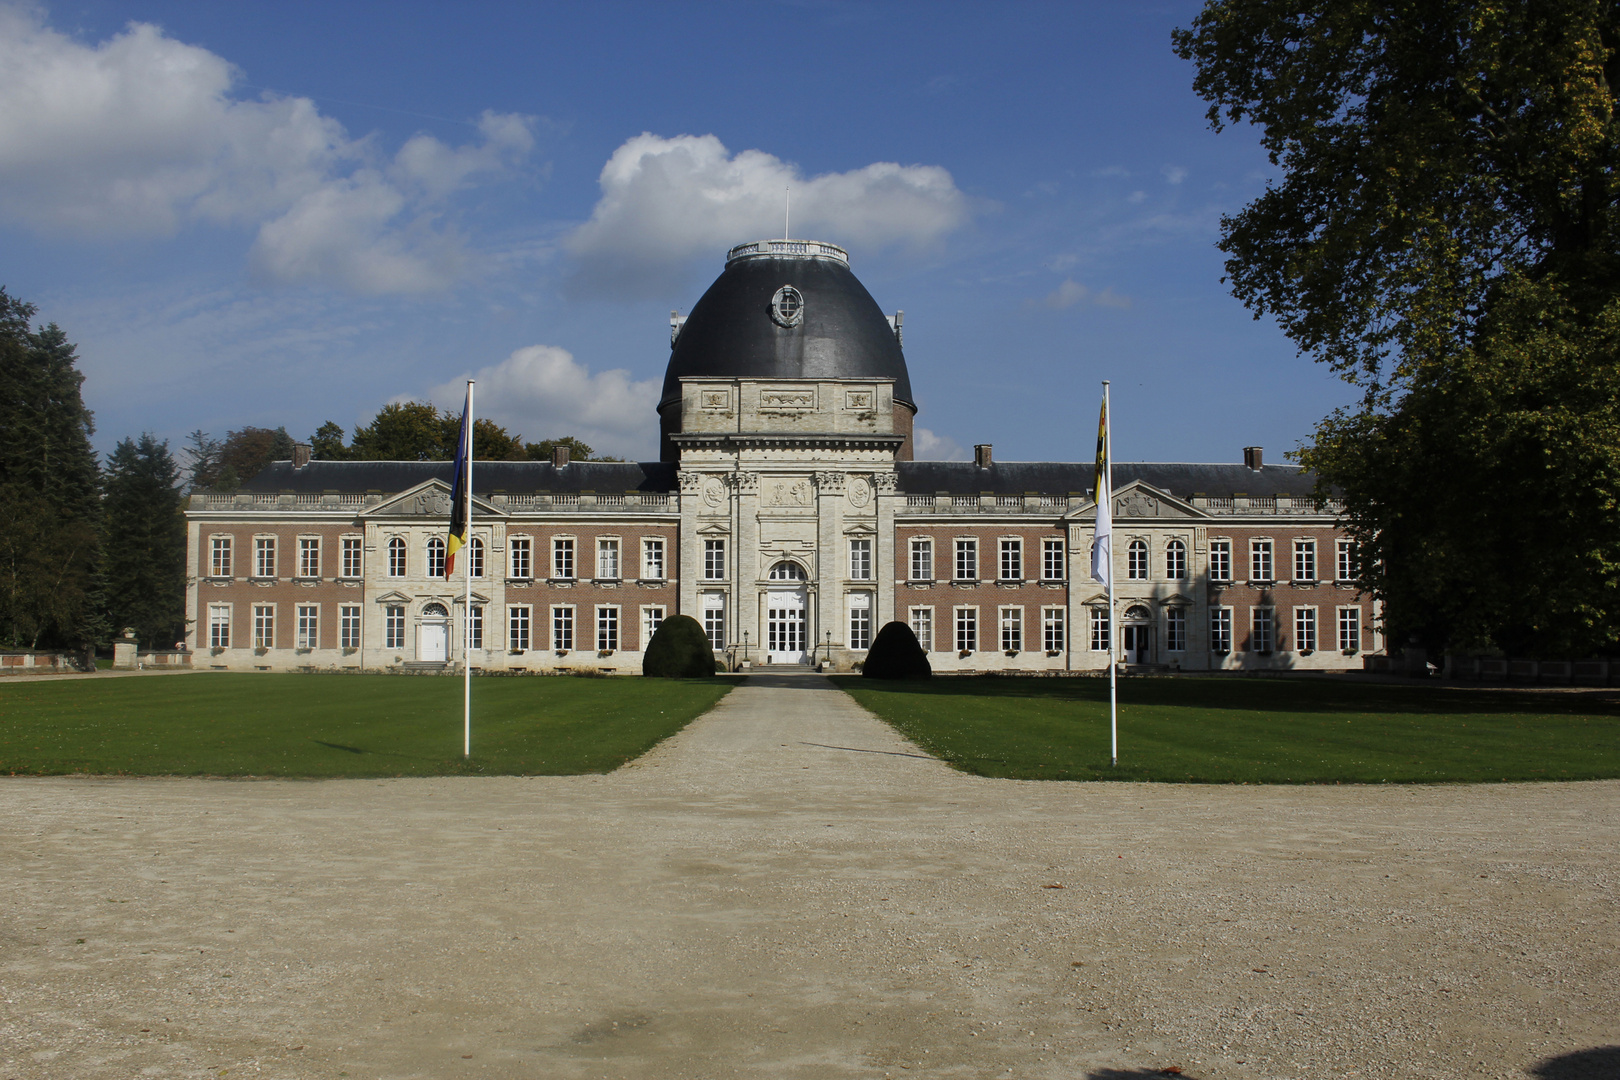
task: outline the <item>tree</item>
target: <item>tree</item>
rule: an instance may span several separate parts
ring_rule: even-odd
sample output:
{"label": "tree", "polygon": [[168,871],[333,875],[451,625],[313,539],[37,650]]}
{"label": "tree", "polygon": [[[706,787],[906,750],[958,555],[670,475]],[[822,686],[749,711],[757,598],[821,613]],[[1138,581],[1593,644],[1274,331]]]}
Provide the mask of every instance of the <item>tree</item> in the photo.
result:
{"label": "tree", "polygon": [[716,664],[713,647],[701,625],[689,615],[674,615],[662,620],[643,654],[643,675],[650,677],[677,678],[705,678],[714,676]]}
{"label": "tree", "polygon": [[99,469],[90,442],[94,420],[81,401],[82,374],[76,370],[76,351],[56,324],[31,330],[35,307],[11,297],[0,287],[0,639],[13,646],[84,646],[99,636],[95,597],[99,514]]}
{"label": "tree", "polygon": [[221,461],[222,443],[199,428],[188,434],[182,453],[186,456],[187,492],[204,492],[216,487],[221,477],[222,465]]}
{"label": "tree", "polygon": [[1414,633],[1429,647],[1496,647],[1555,655],[1612,648],[1620,638],[1620,239],[1619,6],[1594,0],[1540,0],[1535,4],[1469,0],[1214,0],[1174,39],[1177,53],[1197,63],[1196,89],[1209,103],[1210,124],[1253,123],[1282,177],[1242,211],[1223,220],[1222,247],[1233,292],[1257,315],[1273,316],[1304,353],[1332,366],[1362,392],[1360,402],[1325,419],[1300,459],[1345,501],[1348,529],[1363,544],[1362,583],[1385,601],[1386,629],[1398,644]]}
{"label": "tree", "polygon": [[[450,455],[446,453],[443,425],[436,406],[418,401],[387,404],[366,427],[356,429],[352,442],[352,455],[359,460],[444,460]],[[453,431],[449,441],[454,444]]]}
{"label": "tree", "polygon": [[560,446],[567,446],[570,451],[570,460],[578,461],[618,462],[624,459],[610,456],[594,457],[594,448],[573,436],[563,436],[558,438],[544,440],[540,442],[525,444],[526,455],[529,460],[550,460],[554,449]]}
{"label": "tree", "polygon": [[310,438],[312,458],[316,460],[345,460],[351,457],[350,449],[345,445],[345,433],[343,428],[334,422],[326,421]]}
{"label": "tree", "polygon": [[109,621],[112,628],[133,627],[140,641],[163,647],[185,636],[184,608],[186,536],[179,468],[166,443],[144,433],[138,440],[122,439],[108,459],[105,475],[103,577]]}
{"label": "tree", "polygon": [[220,474],[215,486],[224,490],[231,490],[240,483],[251,479],[270,463],[279,460],[290,460],[293,452],[293,441],[283,426],[272,429],[249,426],[235,431],[229,431],[219,450]]}

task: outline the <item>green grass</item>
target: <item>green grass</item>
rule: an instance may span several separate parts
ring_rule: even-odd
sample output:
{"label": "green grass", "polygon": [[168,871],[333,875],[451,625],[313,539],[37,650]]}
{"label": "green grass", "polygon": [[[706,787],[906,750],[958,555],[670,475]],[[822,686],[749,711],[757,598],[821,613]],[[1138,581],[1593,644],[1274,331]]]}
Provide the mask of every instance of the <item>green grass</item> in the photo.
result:
{"label": "green grass", "polygon": [[157,677],[0,683],[0,774],[104,774],[329,777],[601,773],[641,755],[714,705],[731,687],[731,680],[547,677],[480,678],[473,681],[473,756],[462,759],[462,679],[436,677],[214,673]]}
{"label": "green grass", "polygon": [[1355,683],[1352,677],[1317,680],[1222,678],[1123,679],[1119,685],[1119,767],[1109,766],[1108,682],[1097,678],[944,678],[912,683],[884,683],[852,677],[838,681],[855,699],[925,749],[966,772],[1002,778],[1242,783],[1412,783],[1595,779],[1620,777],[1620,694],[1610,690],[1552,694]]}

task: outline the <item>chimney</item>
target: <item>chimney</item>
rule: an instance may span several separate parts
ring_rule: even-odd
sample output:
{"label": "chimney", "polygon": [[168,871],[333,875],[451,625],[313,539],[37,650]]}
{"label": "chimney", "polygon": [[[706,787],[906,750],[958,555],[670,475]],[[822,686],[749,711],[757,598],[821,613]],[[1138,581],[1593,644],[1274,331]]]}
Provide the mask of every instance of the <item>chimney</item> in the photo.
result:
{"label": "chimney", "polygon": [[976,444],[974,448],[975,460],[976,466],[980,468],[989,468],[992,464],[992,444]]}
{"label": "chimney", "polygon": [[1257,471],[1262,470],[1263,462],[1263,451],[1260,446],[1244,447],[1243,453],[1245,466],[1252,470]]}
{"label": "chimney", "polygon": [[292,459],[292,465],[294,469],[301,469],[308,465],[311,459],[311,444],[299,442],[293,444]]}
{"label": "chimney", "polygon": [[566,466],[570,463],[570,447],[565,444],[561,445],[554,445],[552,449],[551,461],[553,466],[559,468]]}

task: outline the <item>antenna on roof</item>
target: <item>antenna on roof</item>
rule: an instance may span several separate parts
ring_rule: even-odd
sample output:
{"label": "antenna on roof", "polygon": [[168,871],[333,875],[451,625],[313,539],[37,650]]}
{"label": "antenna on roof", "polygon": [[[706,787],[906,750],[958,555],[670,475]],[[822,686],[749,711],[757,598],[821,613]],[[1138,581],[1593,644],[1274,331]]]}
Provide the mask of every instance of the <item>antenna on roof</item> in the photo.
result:
{"label": "antenna on roof", "polygon": [[789,228],[791,199],[791,188],[789,185],[785,190],[784,231],[784,240],[790,239],[790,229]]}

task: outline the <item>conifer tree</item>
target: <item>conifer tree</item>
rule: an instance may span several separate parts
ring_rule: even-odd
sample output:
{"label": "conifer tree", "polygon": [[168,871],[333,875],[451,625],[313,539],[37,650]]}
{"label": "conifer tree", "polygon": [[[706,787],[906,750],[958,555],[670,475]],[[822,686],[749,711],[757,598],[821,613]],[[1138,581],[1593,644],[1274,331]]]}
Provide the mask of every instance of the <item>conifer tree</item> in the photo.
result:
{"label": "conifer tree", "polygon": [[122,439],[108,459],[105,478],[103,583],[109,620],[112,628],[133,627],[140,642],[162,649],[184,637],[184,605],[186,540],[179,469],[166,443],[144,433],[138,440]]}

